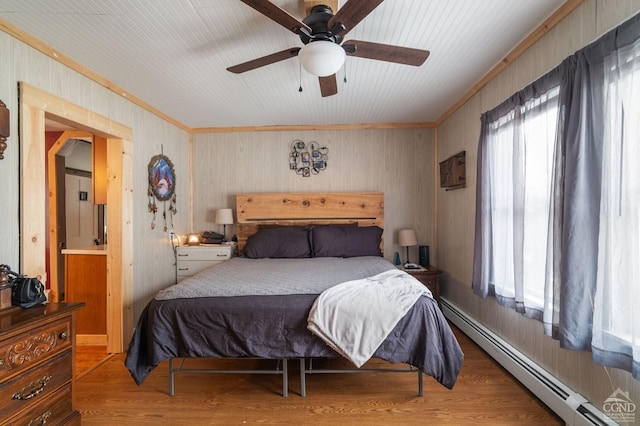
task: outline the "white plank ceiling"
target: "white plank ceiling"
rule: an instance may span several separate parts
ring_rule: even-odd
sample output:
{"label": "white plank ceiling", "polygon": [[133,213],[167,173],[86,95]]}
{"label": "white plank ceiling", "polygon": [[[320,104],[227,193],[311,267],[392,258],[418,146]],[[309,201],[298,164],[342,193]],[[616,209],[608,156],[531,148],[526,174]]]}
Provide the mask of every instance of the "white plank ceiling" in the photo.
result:
{"label": "white plank ceiling", "polygon": [[[297,36],[238,0],[0,0],[0,18],[53,48],[190,128],[290,125],[413,123],[436,121],[514,48],[563,4],[565,0],[386,0],[348,34],[348,38],[429,50],[431,54],[421,68],[348,56],[344,67],[338,74],[338,95],[321,98],[317,78],[301,71],[297,57],[241,74],[226,72],[227,67],[302,44]],[[302,0],[274,0],[273,2],[301,20],[305,17]]]}

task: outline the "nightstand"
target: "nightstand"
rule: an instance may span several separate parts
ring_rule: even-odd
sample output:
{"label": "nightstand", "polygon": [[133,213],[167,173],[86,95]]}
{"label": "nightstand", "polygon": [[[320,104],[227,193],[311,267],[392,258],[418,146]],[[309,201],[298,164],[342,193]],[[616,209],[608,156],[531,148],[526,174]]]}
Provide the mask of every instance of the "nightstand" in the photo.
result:
{"label": "nightstand", "polygon": [[413,276],[425,285],[432,293],[435,300],[440,304],[440,289],[439,276],[441,273],[441,271],[431,265],[427,268],[413,269],[406,269],[402,266],[397,267]]}
{"label": "nightstand", "polygon": [[185,278],[192,276],[208,267],[225,261],[231,258],[233,249],[232,245],[218,244],[216,245],[182,246],[176,248],[176,256],[177,280],[178,282]]}

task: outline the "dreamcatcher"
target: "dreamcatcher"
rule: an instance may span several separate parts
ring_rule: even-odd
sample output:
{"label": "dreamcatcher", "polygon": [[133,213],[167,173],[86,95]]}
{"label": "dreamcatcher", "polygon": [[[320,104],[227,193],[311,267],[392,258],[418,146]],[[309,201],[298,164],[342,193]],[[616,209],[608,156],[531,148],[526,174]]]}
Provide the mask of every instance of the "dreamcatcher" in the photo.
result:
{"label": "dreamcatcher", "polygon": [[173,217],[177,212],[176,206],[175,183],[175,174],[174,167],[170,159],[161,153],[160,155],[153,156],[148,166],[148,206],[149,212],[153,213],[153,218],[151,224],[151,230],[155,229],[156,223],[156,215],[159,209],[156,200],[162,203],[163,231],[166,232],[169,228],[173,229]]}

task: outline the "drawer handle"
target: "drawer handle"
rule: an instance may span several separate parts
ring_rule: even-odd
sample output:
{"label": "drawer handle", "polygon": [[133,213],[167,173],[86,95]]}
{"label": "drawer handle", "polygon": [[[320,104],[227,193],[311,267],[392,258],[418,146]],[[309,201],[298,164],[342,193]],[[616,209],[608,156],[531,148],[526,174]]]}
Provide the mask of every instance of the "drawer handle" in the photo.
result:
{"label": "drawer handle", "polygon": [[179,271],[187,271],[190,269],[188,268],[178,268]]}
{"label": "drawer handle", "polygon": [[45,375],[42,379],[35,381],[31,383],[20,391],[16,393],[12,396],[12,399],[17,400],[27,400],[32,398],[36,396],[42,392],[45,388],[48,382],[52,377],[51,375]]}
{"label": "drawer handle", "polygon": [[33,419],[28,423],[28,426],[39,425],[45,425],[48,419],[52,414],[52,412],[51,411],[47,411],[40,416]]}
{"label": "drawer handle", "polygon": [[60,334],[60,339],[62,340],[66,340],[68,337],[68,333],[65,331]]}

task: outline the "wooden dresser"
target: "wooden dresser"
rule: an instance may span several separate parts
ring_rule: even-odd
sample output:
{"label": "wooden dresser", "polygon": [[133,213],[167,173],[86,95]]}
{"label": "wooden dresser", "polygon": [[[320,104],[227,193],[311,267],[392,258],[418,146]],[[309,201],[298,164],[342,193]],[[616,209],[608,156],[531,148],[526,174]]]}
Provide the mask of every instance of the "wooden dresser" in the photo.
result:
{"label": "wooden dresser", "polygon": [[49,303],[26,309],[11,307],[0,310],[0,425],[80,424],[80,414],[73,409],[73,393],[75,346],[75,314],[85,303]]}

